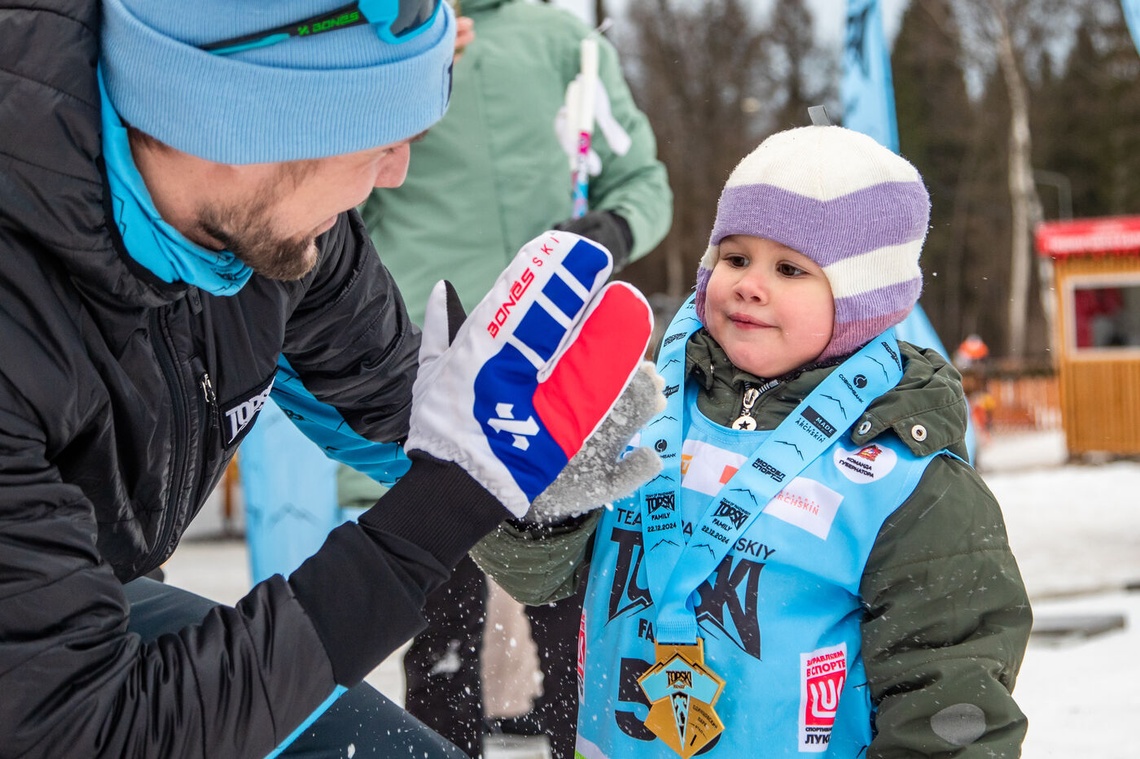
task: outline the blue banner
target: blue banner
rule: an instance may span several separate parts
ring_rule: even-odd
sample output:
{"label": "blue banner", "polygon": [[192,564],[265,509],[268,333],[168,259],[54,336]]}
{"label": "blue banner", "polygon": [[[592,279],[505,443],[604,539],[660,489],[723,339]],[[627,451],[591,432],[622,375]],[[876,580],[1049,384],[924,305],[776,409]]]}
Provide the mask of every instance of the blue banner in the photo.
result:
{"label": "blue banner", "polygon": [[889,54],[884,35],[881,10],[878,0],[848,0],[841,86],[841,95],[844,109],[843,126],[868,135],[895,152],[899,150],[898,135]]}
{"label": "blue banner", "polygon": [[255,584],[274,574],[288,575],[320,548],[329,532],[344,520],[337,503],[336,482],[337,462],[327,457],[322,449],[303,435],[276,403],[271,401],[264,405],[258,418],[241,444],[238,460],[245,505],[247,543],[249,550],[252,580]]}
{"label": "blue banner", "polygon": [[1134,42],[1140,51],[1140,0],[1122,0],[1122,7],[1127,24]]}
{"label": "blue banner", "polygon": [[[889,51],[886,43],[879,0],[848,0],[841,91],[844,108],[843,126],[871,137],[898,154],[899,143]],[[916,305],[912,312],[896,329],[897,337],[918,346],[932,348],[948,359],[948,354],[921,306]],[[1135,39],[1140,26],[1140,0],[1124,0],[1125,11]],[[966,443],[973,461],[976,445],[972,421],[968,418]]]}

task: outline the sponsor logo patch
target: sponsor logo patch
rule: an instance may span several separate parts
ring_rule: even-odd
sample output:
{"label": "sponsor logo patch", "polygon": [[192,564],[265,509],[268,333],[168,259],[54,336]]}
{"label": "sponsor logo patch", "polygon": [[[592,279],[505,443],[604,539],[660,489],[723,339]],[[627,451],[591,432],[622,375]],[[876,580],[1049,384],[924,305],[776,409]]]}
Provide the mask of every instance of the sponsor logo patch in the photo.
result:
{"label": "sponsor logo patch", "polygon": [[[534,273],[529,267],[511,284],[507,298],[502,301],[493,318],[487,325],[487,330],[491,337],[496,337],[509,318],[512,311],[519,303],[522,297],[536,277]],[[548,251],[544,245],[544,253]]]}
{"label": "sponsor logo patch", "polygon": [[709,495],[716,495],[724,485],[748,459],[741,454],[699,441],[685,440],[682,450],[682,487]]}
{"label": "sponsor logo patch", "polygon": [[253,422],[268,399],[275,379],[275,374],[261,388],[253,390],[250,395],[224,403],[219,405],[223,435],[226,448],[231,447],[239,443],[251,427]]}
{"label": "sponsor logo patch", "polygon": [[781,483],[785,478],[785,473],[775,467],[762,459],[755,459],[752,464],[753,468],[766,475],[776,482]]}
{"label": "sponsor logo patch", "polygon": [[496,404],[495,412],[498,418],[487,419],[487,424],[497,433],[505,432],[511,435],[513,447],[526,451],[530,446],[530,440],[540,432],[540,428],[535,418],[529,414],[525,420],[515,418],[513,404],[505,403]]}
{"label": "sponsor logo patch", "polygon": [[827,750],[834,725],[836,713],[847,676],[846,644],[842,644],[801,654],[801,707],[799,715],[799,752],[823,753]]}
{"label": "sponsor logo patch", "polygon": [[807,531],[820,538],[826,540],[843,496],[820,482],[803,477],[796,477],[765,506],[764,513]]}
{"label": "sponsor logo patch", "polygon": [[856,450],[847,450],[841,447],[836,447],[833,456],[835,466],[847,479],[857,484],[865,484],[885,478],[894,468],[898,460],[897,454],[891,449],[873,443]]}
{"label": "sponsor logo patch", "polygon": [[738,530],[750,516],[750,512],[726,500],[722,500],[718,506],[714,516],[732,523],[733,527]]}
{"label": "sponsor logo patch", "polygon": [[867,384],[867,380],[865,376],[860,374],[850,379],[841,372],[837,372],[837,375],[844,384],[847,389],[856,400],[862,401],[863,399],[858,390],[865,388]]}
{"label": "sponsor logo patch", "polygon": [[834,436],[837,430],[823,415],[808,405],[801,413],[801,417],[795,420],[798,427],[799,427],[818,440],[823,441]]}
{"label": "sponsor logo patch", "polygon": [[671,512],[675,511],[675,495],[671,490],[656,494],[650,494],[646,496],[647,508],[647,512],[651,516],[661,510]]}

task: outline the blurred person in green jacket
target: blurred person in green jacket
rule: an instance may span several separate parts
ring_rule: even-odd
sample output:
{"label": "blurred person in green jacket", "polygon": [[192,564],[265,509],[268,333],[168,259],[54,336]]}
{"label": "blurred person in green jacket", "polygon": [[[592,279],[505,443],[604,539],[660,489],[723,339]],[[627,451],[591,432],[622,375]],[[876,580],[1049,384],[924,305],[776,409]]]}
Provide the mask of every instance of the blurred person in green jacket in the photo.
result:
{"label": "blurred person in green jacket", "polygon": [[[667,233],[672,219],[672,197],[665,168],[656,158],[656,141],[646,116],[637,109],[621,71],[617,53],[607,40],[599,38],[599,86],[596,94],[587,213],[573,219],[570,162],[578,139],[564,107],[568,87],[580,73],[580,43],[592,30],[569,13],[553,7],[514,0],[463,0],[458,13],[474,21],[475,38],[456,59],[451,103],[446,117],[412,148],[409,176],[401,188],[374,192],[360,210],[383,263],[398,282],[410,316],[420,322],[430,288],[443,276],[453,282],[466,309],[477,303],[522,244],[548,228],[565,229],[590,238],[609,248],[617,269],[649,253]],[[406,709],[475,757],[481,755],[484,727],[479,660],[485,614],[486,578],[468,559],[428,602],[428,629],[416,638],[405,656]],[[580,593],[557,604],[526,608],[544,672],[543,693],[529,716],[506,729],[544,733],[550,738],[554,757],[572,757],[577,706],[576,641],[582,600]],[[374,503],[381,486],[345,467],[339,474],[339,500],[344,507]]]}

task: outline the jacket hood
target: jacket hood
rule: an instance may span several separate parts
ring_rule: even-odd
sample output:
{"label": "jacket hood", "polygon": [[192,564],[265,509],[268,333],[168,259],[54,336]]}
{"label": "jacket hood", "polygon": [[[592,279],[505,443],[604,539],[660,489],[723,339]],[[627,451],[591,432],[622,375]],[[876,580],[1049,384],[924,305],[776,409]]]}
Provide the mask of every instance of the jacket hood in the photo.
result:
{"label": "jacket hood", "polygon": [[964,459],[969,459],[964,440],[968,413],[959,372],[936,351],[919,347],[900,341],[904,362],[904,376],[897,386],[871,404],[852,430],[851,437],[856,444],[862,445],[888,430],[893,431],[916,456],[925,456],[945,448]]}
{"label": "jacket hood", "polygon": [[[924,456],[946,448],[964,459],[968,458],[964,440],[966,428],[967,410],[959,373],[938,352],[899,341],[905,369],[899,384],[872,402],[850,429],[850,438],[857,445],[864,445],[888,431],[893,432],[917,456]],[[687,353],[687,373],[704,389],[697,401],[703,413],[717,423],[727,424],[738,415],[744,382],[760,388],[771,383],[741,370],[731,364],[721,347],[702,329],[690,338]],[[752,411],[761,429],[774,429],[836,366],[808,369],[764,391]]]}
{"label": "jacket hood", "polygon": [[125,259],[113,240],[112,216],[102,170],[100,102],[95,71],[98,58],[98,3],[91,3],[75,9],[77,17],[41,13],[37,24],[29,24],[23,44],[0,47],[0,90],[5,92],[4,108],[0,110],[0,134],[17,149],[0,158],[0,226],[37,243],[41,254],[57,259],[71,274],[72,281],[96,298],[124,305],[156,306],[180,296],[186,288],[171,288]]}

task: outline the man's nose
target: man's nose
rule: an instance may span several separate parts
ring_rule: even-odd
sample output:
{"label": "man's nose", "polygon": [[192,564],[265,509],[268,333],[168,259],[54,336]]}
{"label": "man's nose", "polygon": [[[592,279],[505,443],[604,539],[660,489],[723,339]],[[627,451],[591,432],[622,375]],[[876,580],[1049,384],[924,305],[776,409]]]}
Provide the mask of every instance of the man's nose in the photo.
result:
{"label": "man's nose", "polygon": [[384,156],[380,163],[374,183],[375,188],[393,188],[402,185],[406,177],[410,161],[410,143],[403,143]]}

